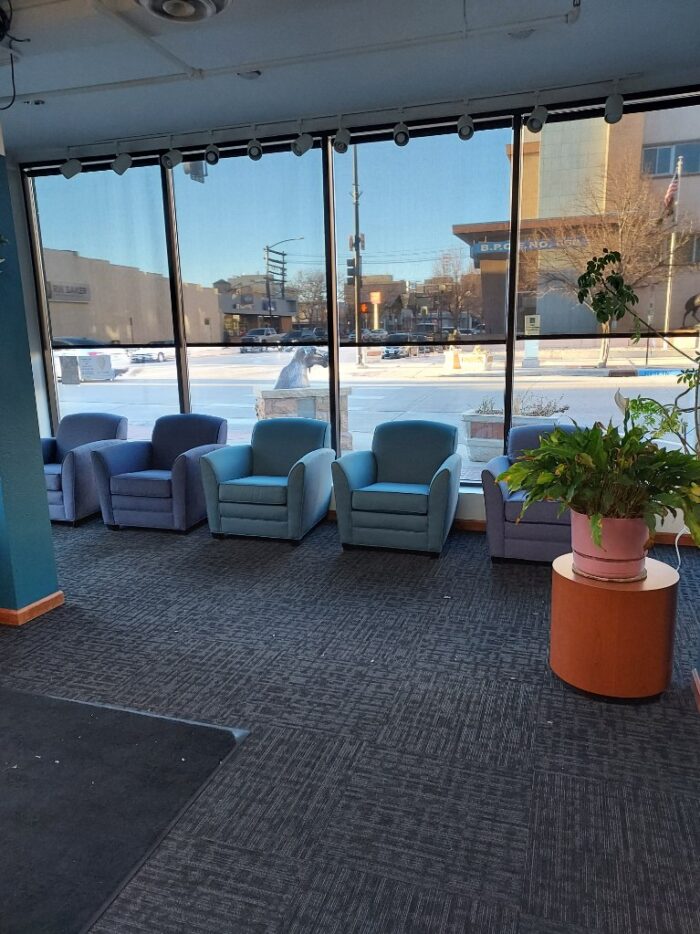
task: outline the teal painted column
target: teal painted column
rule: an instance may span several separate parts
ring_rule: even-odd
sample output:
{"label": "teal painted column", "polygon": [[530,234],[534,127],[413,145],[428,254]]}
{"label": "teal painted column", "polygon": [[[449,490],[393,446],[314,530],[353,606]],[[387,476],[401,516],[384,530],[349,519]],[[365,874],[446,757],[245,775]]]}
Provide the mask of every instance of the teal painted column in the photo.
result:
{"label": "teal painted column", "polygon": [[[59,592],[43,473],[43,466],[24,304],[17,253],[6,161],[0,134],[0,232],[8,242],[0,246],[0,257],[5,259],[0,265],[0,623],[20,624],[63,601]],[[24,609],[38,603],[33,612]]]}

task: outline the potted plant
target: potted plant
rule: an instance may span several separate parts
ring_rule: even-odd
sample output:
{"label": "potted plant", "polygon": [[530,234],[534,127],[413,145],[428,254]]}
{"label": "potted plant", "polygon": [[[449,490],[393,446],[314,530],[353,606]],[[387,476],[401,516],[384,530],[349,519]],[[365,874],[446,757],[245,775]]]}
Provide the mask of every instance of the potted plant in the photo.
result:
{"label": "potted plant", "polygon": [[649,437],[645,427],[633,424],[630,414],[626,411],[622,427],[597,424],[589,428],[576,425],[573,433],[557,428],[542,440],[539,447],[528,451],[496,479],[507,482],[511,490],[525,492],[523,512],[534,502],[546,500],[561,502],[561,509],[571,508],[574,570],[586,576],[607,580],[637,580],[643,578],[646,550],[654,535],[657,519],[682,512],[694,542],[700,546],[700,460],[683,451],[665,449]]}
{"label": "potted plant", "polygon": [[[476,408],[463,413],[462,418],[465,425],[465,433],[470,459],[476,462],[485,462],[503,452],[504,426],[503,417],[504,411],[502,402],[496,402],[493,397],[485,397]],[[562,397],[551,398],[527,392],[514,395],[512,425],[543,424],[557,422],[557,416],[566,412],[569,406],[563,402]]]}

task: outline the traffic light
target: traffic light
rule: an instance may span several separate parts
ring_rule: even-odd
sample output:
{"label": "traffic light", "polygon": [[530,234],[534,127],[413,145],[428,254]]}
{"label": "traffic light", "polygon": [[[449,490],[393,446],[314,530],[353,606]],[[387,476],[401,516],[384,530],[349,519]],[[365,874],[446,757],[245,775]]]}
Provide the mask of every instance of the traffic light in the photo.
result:
{"label": "traffic light", "polygon": [[355,258],[346,260],[346,285],[351,286],[354,284],[355,279],[357,272]]}
{"label": "traffic light", "polygon": [[370,309],[369,303],[363,302],[360,305],[360,313],[364,315],[368,314]]}

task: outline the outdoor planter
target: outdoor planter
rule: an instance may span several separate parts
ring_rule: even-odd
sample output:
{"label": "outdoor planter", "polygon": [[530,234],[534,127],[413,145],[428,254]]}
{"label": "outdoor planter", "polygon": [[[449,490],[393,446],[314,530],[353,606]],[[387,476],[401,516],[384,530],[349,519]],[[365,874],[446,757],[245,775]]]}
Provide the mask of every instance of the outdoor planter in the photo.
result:
{"label": "outdoor planter", "polygon": [[571,509],[571,529],[574,573],[595,579],[622,582],[638,581],[646,577],[645,561],[647,552],[645,547],[649,538],[649,530],[644,520],[639,518],[601,518],[602,531],[601,546],[596,545],[592,537],[590,517]]}
{"label": "outdoor planter", "polygon": [[[470,460],[477,462],[487,462],[493,457],[503,453],[504,429],[504,418],[503,413],[481,414],[474,410],[462,413],[462,419],[465,426],[465,434]],[[532,425],[550,425],[557,422],[557,416],[541,416],[515,415],[512,420],[513,426]]]}

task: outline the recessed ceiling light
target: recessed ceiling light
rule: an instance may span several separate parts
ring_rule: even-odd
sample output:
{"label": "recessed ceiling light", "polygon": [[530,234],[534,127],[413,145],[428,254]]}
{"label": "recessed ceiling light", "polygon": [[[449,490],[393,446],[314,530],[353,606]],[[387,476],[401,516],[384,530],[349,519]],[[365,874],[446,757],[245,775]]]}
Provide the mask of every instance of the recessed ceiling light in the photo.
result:
{"label": "recessed ceiling light", "polygon": [[25,100],[23,103],[27,105],[41,106],[45,104],[45,100],[41,99],[32,99],[28,100]]}
{"label": "recessed ceiling light", "polygon": [[255,80],[259,78],[262,74],[261,70],[257,69],[253,69],[253,70],[237,72],[237,77],[247,80]]}

